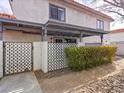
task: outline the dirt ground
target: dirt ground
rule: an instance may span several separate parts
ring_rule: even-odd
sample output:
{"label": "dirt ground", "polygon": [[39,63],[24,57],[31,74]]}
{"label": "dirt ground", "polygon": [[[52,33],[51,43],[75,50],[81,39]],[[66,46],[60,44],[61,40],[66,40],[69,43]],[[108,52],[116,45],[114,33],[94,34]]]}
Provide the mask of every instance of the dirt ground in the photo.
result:
{"label": "dirt ground", "polygon": [[[77,89],[82,86],[87,84],[88,83],[93,82],[100,79],[105,78],[109,76],[112,76],[120,72],[121,72],[122,69],[124,69],[124,57],[117,57],[113,60],[115,61],[111,64],[104,65],[94,68],[86,70],[84,70],[80,72],[73,72],[68,69],[58,70],[59,71],[50,72],[46,74],[44,74],[40,71],[36,72],[35,73],[40,85],[42,90],[43,90],[43,93],[68,93],[68,91],[75,89]],[[78,92],[81,93],[83,92]]]}
{"label": "dirt ground", "polygon": [[72,89],[65,93],[124,93],[124,70],[122,70],[122,71],[112,76],[106,77],[107,78],[96,80],[98,81],[91,82],[88,84],[86,84],[77,88]]}

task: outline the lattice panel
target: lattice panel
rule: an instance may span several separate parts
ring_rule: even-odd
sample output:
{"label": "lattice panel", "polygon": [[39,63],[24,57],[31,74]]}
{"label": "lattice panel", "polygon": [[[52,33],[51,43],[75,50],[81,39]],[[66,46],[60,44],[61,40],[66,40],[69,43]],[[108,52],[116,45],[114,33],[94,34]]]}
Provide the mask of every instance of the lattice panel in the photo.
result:
{"label": "lattice panel", "polygon": [[48,46],[48,71],[51,71],[64,68],[67,67],[67,64],[65,60],[64,52],[64,48],[69,47],[76,47],[76,44],[74,43],[49,43]]}
{"label": "lattice panel", "polygon": [[4,42],[5,49],[4,53],[5,59],[4,57],[5,62],[4,65],[5,65],[4,72],[5,70],[5,75],[17,73],[28,71],[31,71],[32,69],[32,64],[33,66],[32,61],[32,43],[18,43],[10,42],[6,42],[5,44]]}

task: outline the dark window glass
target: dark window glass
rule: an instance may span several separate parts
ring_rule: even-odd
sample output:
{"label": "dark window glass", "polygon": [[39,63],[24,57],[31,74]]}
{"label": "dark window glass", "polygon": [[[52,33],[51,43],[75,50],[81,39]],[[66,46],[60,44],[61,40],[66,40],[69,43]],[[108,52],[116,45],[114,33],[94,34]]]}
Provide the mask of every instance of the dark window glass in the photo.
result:
{"label": "dark window glass", "polygon": [[65,11],[63,9],[59,8],[58,11],[58,20],[60,20],[64,21],[65,19],[65,12],[64,14]]}
{"label": "dark window glass", "polygon": [[60,20],[61,21],[65,21],[65,9],[51,5],[50,6],[50,18],[53,19]]}
{"label": "dark window glass", "polygon": [[78,41],[75,39],[69,39],[65,38],[61,39],[57,38],[59,39],[55,39],[55,42],[58,43],[76,43]]}
{"label": "dark window glass", "polygon": [[58,18],[57,11],[58,13],[58,9],[56,7],[52,6],[50,8],[50,18],[57,19]]}
{"label": "dark window glass", "polygon": [[65,39],[65,42],[68,43],[76,43],[76,39]]}
{"label": "dark window glass", "polygon": [[56,39],[56,43],[63,43],[63,40],[61,39]]}

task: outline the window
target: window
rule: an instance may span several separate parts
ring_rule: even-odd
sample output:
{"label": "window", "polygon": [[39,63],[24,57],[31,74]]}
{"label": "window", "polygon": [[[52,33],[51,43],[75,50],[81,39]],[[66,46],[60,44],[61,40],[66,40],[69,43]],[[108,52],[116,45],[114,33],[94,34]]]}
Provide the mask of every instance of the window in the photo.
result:
{"label": "window", "polygon": [[104,21],[100,20],[97,20],[97,29],[104,30]]}
{"label": "window", "polygon": [[50,18],[53,19],[63,21],[65,21],[65,10],[66,9],[62,8],[52,5],[50,5]]}
{"label": "window", "polygon": [[61,39],[56,39],[56,43],[63,43],[63,40]]}
{"label": "window", "polygon": [[75,39],[65,39],[65,42],[68,43],[76,43],[78,41]]}
{"label": "window", "polygon": [[76,39],[64,38],[56,38],[55,41],[55,43],[76,43],[78,41]]}

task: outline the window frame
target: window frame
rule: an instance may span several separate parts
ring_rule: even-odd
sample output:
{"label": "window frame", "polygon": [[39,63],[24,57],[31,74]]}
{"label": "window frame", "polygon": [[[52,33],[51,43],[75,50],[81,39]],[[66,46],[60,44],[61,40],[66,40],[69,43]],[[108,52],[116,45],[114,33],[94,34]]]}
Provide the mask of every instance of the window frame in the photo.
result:
{"label": "window frame", "polygon": [[[65,22],[66,20],[66,9],[62,7],[56,5],[50,4],[49,5],[49,18],[53,20],[61,21]],[[57,8],[57,19],[52,18],[51,15],[51,7],[53,7]],[[58,16],[59,16],[58,10],[61,9],[64,11],[64,20],[60,20]]]}
{"label": "window frame", "polygon": [[100,30],[104,30],[104,21],[99,19],[97,19],[96,26],[97,29]]}

